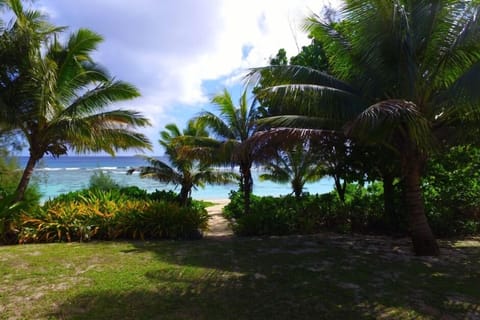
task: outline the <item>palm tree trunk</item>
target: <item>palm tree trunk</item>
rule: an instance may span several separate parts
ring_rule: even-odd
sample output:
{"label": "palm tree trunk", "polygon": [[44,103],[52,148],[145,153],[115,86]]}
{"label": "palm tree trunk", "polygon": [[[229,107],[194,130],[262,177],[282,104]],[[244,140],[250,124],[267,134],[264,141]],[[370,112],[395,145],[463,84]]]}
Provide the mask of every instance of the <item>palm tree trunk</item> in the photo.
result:
{"label": "palm tree trunk", "polygon": [[250,212],[250,198],[252,191],[253,185],[253,181],[251,173],[251,166],[247,165],[244,165],[240,167],[241,172],[241,191],[243,191],[244,201],[244,210],[245,214],[249,214]]}
{"label": "palm tree trunk", "polygon": [[295,198],[299,199],[301,197],[303,189],[303,184],[297,180],[294,179],[291,184],[292,185],[293,193],[294,191]]}
{"label": "palm tree trunk", "polygon": [[395,210],[394,197],[395,197],[393,184],[394,180],[394,176],[389,173],[384,173],[382,179],[383,177],[383,191],[384,209],[384,213],[388,224],[388,228],[392,231],[396,232],[399,228]]}
{"label": "palm tree trunk", "polygon": [[407,164],[404,168],[405,172],[405,202],[409,218],[409,229],[415,254],[421,256],[435,256],[439,254],[439,247],[428,223],[425,213],[421,189],[420,190],[421,176],[421,159],[410,158],[405,160]]}
{"label": "palm tree trunk", "polygon": [[179,198],[181,206],[185,206],[188,204],[189,196],[191,189],[191,187],[184,185],[182,185],[181,188],[179,196]]}
{"label": "palm tree trunk", "polygon": [[30,155],[29,159],[23,172],[22,176],[15,192],[15,202],[22,201],[24,197],[27,188],[32,175],[36,164],[38,160],[34,157]]}
{"label": "palm tree trunk", "polygon": [[341,179],[339,176],[335,175],[334,174],[335,189],[337,192],[342,203],[346,202],[345,201],[346,186],[347,186],[345,179],[342,184]]}

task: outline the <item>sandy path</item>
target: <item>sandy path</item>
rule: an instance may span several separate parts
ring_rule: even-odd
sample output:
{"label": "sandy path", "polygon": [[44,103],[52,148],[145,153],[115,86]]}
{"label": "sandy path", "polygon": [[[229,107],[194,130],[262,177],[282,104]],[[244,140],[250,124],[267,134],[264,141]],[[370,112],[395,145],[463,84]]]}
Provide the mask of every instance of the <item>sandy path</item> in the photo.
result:
{"label": "sandy path", "polygon": [[229,199],[223,199],[221,200],[212,200],[210,201],[216,204],[207,208],[208,213],[210,218],[209,217],[208,229],[203,236],[207,237],[228,237],[233,235],[233,231],[231,229],[228,222],[222,215],[222,211],[223,207],[229,203]]}

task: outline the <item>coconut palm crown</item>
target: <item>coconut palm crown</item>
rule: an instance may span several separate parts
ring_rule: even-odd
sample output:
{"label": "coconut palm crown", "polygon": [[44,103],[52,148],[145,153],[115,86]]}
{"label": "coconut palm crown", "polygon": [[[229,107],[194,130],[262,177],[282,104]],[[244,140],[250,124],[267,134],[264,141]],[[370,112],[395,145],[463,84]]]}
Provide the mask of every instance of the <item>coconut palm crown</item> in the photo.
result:
{"label": "coconut palm crown", "polygon": [[168,184],[171,183],[176,186],[180,186],[179,200],[182,205],[187,205],[190,198],[192,190],[198,187],[203,187],[207,184],[228,184],[233,182],[237,177],[231,172],[220,171],[213,168],[209,163],[195,159],[190,156],[185,156],[185,149],[189,147],[188,143],[197,138],[208,138],[208,134],[204,128],[197,122],[190,121],[186,129],[182,131],[174,124],[170,124],[166,125],[166,129],[160,132],[161,138],[159,141],[160,145],[164,147],[168,161],[163,161],[153,157],[143,157],[150,164],[136,169],[131,169],[128,173],[138,170],[141,177],[154,179]]}
{"label": "coconut palm crown", "polygon": [[297,144],[285,150],[277,149],[276,154],[264,167],[265,173],[260,175],[260,179],[280,183],[290,183],[292,188],[293,194],[298,198],[302,195],[305,184],[318,181],[324,176],[325,171],[323,167],[320,163],[320,159],[317,153],[313,152],[308,143],[304,144]]}

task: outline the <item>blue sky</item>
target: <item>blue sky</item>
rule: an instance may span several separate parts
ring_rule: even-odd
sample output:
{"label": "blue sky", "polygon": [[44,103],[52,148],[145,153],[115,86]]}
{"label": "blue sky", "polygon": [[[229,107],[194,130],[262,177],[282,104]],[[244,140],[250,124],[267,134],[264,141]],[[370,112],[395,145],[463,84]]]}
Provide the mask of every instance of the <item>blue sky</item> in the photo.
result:
{"label": "blue sky", "polygon": [[153,154],[158,155],[163,153],[157,142],[159,132],[168,123],[175,122],[182,128],[188,119],[204,110],[211,110],[210,98],[227,87],[236,97],[242,89],[241,76],[248,68],[266,65],[270,56],[274,55],[280,48],[285,48],[290,56],[296,54],[301,46],[309,42],[301,27],[304,18],[312,13],[319,13],[324,5],[338,3],[334,0],[201,0],[36,0],[32,6],[47,13],[54,24],[69,26],[70,32],[82,27],[91,29],[102,35],[105,40],[94,57],[117,78],[132,83],[138,87],[142,94],[141,98],[131,101],[120,106],[139,110],[151,119],[153,126],[142,131],[151,139],[155,147]]}

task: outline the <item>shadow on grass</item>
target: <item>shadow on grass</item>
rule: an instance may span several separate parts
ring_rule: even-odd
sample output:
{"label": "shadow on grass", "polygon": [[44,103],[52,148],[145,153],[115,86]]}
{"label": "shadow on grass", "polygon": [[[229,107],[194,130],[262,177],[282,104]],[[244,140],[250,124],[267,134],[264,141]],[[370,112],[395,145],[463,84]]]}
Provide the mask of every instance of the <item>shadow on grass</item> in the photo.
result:
{"label": "shadow on grass", "polygon": [[447,315],[456,318],[480,318],[480,247],[458,248],[458,258],[417,258],[376,251],[371,241],[362,244],[343,239],[333,241],[313,236],[309,237],[286,237],[271,239],[251,239],[212,240],[185,242],[173,242],[133,243],[134,249],[123,252],[128,255],[150,253],[158,260],[168,265],[147,270],[143,275],[148,281],[148,288],[134,288],[130,290],[88,291],[82,292],[58,307],[58,311],[54,316],[66,319],[269,319],[369,319],[380,318],[395,319],[440,318]]}

